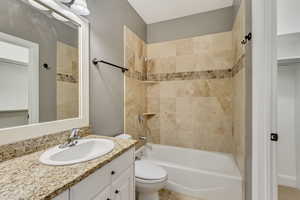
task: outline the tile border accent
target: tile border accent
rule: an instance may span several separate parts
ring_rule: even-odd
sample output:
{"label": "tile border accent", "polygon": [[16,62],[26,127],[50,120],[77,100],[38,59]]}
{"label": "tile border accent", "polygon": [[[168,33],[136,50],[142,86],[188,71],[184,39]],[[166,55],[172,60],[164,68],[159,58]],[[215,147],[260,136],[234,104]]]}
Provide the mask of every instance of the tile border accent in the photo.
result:
{"label": "tile border accent", "polygon": [[77,83],[78,81],[73,75],[67,74],[57,73],[56,76],[56,80],[59,81],[74,83]]}
{"label": "tile border accent", "polygon": [[142,81],[146,81],[147,79],[147,78],[146,74],[141,72],[128,70],[128,71],[125,72],[125,76],[129,78],[131,78]]}
{"label": "tile border accent", "polygon": [[[10,144],[8,144],[0,146],[0,162],[1,162],[29,154],[46,149],[53,146],[60,144],[66,141],[70,134],[71,130],[66,131],[57,133],[29,139]],[[80,136],[83,137],[89,135],[90,135],[91,132],[90,127],[84,127],[80,128]]]}
{"label": "tile border accent", "polygon": [[245,64],[243,64],[244,60],[246,56],[245,54],[241,55],[240,57],[234,66],[233,65],[232,72],[232,77],[233,77],[240,71],[244,68],[245,68]]}
{"label": "tile border accent", "polygon": [[163,73],[141,73],[143,72],[133,71],[130,70],[124,73],[129,78],[131,78],[142,81],[166,81],[187,80],[194,80],[205,79],[203,80],[212,79],[221,79],[230,78],[234,77],[237,73],[245,67],[243,63],[246,56],[244,54],[240,56],[240,57],[236,63],[232,68],[219,70],[194,71],[189,72],[185,72]]}
{"label": "tile border accent", "polygon": [[224,70],[209,70],[205,71],[185,72],[169,73],[149,74],[147,76],[147,80],[152,81],[165,81],[184,80],[188,80],[207,79],[218,79],[231,78],[232,76],[232,69],[226,69]]}

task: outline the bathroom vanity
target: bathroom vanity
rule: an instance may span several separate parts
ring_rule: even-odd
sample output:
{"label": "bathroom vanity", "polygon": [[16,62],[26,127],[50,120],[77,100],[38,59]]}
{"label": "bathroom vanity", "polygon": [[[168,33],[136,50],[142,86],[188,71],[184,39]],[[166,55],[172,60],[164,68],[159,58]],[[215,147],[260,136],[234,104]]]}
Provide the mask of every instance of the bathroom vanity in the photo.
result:
{"label": "bathroom vanity", "polygon": [[96,136],[91,135],[87,138],[102,138],[112,140],[115,145],[114,149],[109,153],[96,159],[71,165],[59,166],[53,166],[42,164],[39,160],[40,156],[48,149],[5,161],[0,163],[0,200],[15,200],[19,199],[30,200],[44,200],[48,199],[61,200],[132,200],[135,198],[134,167],[134,149],[135,141],[115,138]]}
{"label": "bathroom vanity", "polygon": [[133,167],[134,159],[134,150],[130,149],[119,157],[114,160],[110,163],[99,169],[83,180],[75,185],[68,189],[58,196],[53,199],[55,200],[105,200],[130,200],[134,199],[134,165]]}

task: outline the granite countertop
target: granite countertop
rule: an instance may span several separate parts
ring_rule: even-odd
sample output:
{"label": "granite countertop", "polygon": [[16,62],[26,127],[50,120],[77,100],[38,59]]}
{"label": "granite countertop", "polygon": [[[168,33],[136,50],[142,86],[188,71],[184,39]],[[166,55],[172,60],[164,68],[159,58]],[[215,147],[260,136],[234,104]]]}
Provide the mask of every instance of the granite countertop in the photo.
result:
{"label": "granite countertop", "polygon": [[136,144],[136,140],[129,140],[90,135],[86,138],[104,138],[113,140],[115,143],[115,147],[113,151],[102,157],[87,162],[66,166],[48,166],[39,162],[39,157],[44,151],[37,152],[6,161],[0,163],[0,200],[44,200],[51,199],[66,190],[94,172],[126,151],[131,148]]}

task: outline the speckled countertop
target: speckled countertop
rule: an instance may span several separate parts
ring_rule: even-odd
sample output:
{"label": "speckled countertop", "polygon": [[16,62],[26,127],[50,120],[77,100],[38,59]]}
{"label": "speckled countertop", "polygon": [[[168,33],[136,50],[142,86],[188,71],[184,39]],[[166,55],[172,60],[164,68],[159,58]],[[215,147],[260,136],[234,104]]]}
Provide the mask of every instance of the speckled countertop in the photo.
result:
{"label": "speckled countertop", "polygon": [[0,200],[44,200],[51,199],[77,183],[120,155],[135,145],[136,141],[97,136],[90,135],[89,138],[105,138],[113,140],[115,143],[115,147],[113,151],[106,155],[90,161],[67,166],[49,166],[39,163],[39,157],[45,151],[41,151],[6,161],[0,163]]}

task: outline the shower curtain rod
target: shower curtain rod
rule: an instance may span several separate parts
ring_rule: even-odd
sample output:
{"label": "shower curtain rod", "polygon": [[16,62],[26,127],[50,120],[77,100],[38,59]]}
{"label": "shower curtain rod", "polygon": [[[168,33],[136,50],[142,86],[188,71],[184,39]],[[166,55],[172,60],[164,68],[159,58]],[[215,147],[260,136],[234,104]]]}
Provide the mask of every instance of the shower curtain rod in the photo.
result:
{"label": "shower curtain rod", "polygon": [[103,63],[114,67],[117,68],[121,69],[123,73],[126,71],[128,71],[128,68],[122,67],[106,61],[104,60],[99,59],[101,60],[99,60],[96,58],[95,57],[92,61],[94,65],[97,65],[99,63]]}

